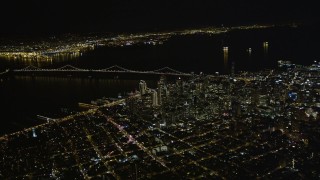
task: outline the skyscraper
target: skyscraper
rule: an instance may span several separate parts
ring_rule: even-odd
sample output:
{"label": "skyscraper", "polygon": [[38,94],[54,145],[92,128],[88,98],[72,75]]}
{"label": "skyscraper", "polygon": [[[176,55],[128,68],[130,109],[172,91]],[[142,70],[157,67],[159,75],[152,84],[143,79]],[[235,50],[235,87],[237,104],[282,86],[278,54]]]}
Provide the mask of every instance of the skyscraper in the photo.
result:
{"label": "skyscraper", "polygon": [[160,80],[158,83],[158,90],[157,88],[158,96],[158,103],[161,104],[162,104],[162,93],[165,87],[165,84],[164,79],[162,76]]}
{"label": "skyscraper", "polygon": [[36,128],[32,128],[32,137],[36,138],[37,136],[35,129]]}
{"label": "skyscraper", "polygon": [[231,71],[231,77],[234,78],[235,70],[235,62],[232,62]]}
{"label": "skyscraper", "polygon": [[264,42],[263,44],[264,52],[264,57],[266,61],[268,57],[269,46],[269,43],[268,42]]}
{"label": "skyscraper", "polygon": [[158,88],[158,94],[157,92],[158,96],[158,104],[161,105],[162,103],[162,91],[161,93],[162,89],[160,88]]}
{"label": "skyscraper", "polygon": [[169,96],[169,91],[166,85],[165,84],[164,89],[165,97],[168,98]]}
{"label": "skyscraper", "polygon": [[252,48],[248,48],[247,50],[248,54],[248,59],[251,60],[252,54]]}
{"label": "skyscraper", "polygon": [[156,90],[153,90],[152,95],[152,106],[158,106],[159,105],[158,100],[158,94]]}
{"label": "skyscraper", "polygon": [[146,94],[147,86],[146,82],[143,80],[141,80],[139,84],[139,90],[141,94],[142,95]]}
{"label": "skyscraper", "polygon": [[224,62],[224,69],[227,74],[228,71],[228,67],[229,53],[229,48],[227,47],[223,47]]}

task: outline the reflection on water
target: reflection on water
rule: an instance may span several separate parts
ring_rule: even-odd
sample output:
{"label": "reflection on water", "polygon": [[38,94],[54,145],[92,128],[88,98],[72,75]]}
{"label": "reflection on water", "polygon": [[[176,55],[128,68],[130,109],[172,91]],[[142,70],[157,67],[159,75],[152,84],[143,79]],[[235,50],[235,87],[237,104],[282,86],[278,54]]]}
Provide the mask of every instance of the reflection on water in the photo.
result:
{"label": "reflection on water", "polygon": [[33,65],[39,67],[47,67],[53,65],[56,63],[70,61],[76,60],[80,57],[82,56],[83,52],[76,52],[68,53],[65,52],[61,53],[48,53],[44,54],[34,53],[12,53],[8,54],[4,53],[0,53],[0,58],[6,61],[10,61],[10,63],[15,64],[22,64],[26,66],[31,65]]}
{"label": "reflection on water", "polygon": [[[9,62],[10,66],[15,68],[20,66],[18,65],[22,65],[26,66],[31,65],[41,67],[49,67],[55,64],[71,61],[78,60],[81,56],[89,51],[93,51],[96,47],[94,45],[88,46],[84,46],[72,45],[76,47],[68,47],[67,45],[66,49],[51,49],[44,51],[37,50],[33,51],[27,50],[29,51],[22,52],[24,51],[18,52],[0,52],[0,58],[1,60]],[[1,66],[1,62],[0,60],[0,64]]]}
{"label": "reflection on water", "polygon": [[[53,77],[41,77],[17,76],[13,79],[0,83],[0,98],[3,105],[1,109],[2,114],[0,119],[3,125],[0,129],[0,134],[10,132],[44,122],[35,117],[37,115],[41,115],[54,118],[64,114],[60,111],[67,109],[70,111],[78,110],[78,102],[90,103],[93,100],[104,97],[117,97],[119,93],[122,95],[138,89],[139,80],[130,80],[87,78]],[[148,81],[148,86],[155,87],[156,83],[152,81]]]}

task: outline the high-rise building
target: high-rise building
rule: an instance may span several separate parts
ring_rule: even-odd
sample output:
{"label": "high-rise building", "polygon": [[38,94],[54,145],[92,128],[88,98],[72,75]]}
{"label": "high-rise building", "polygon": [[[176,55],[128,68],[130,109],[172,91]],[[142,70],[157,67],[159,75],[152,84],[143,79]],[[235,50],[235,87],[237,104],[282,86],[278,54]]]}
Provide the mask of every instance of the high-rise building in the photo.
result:
{"label": "high-rise building", "polygon": [[229,54],[229,48],[227,47],[223,47],[224,62],[224,67],[226,74],[228,72],[228,68]]}
{"label": "high-rise building", "polygon": [[180,95],[183,94],[184,90],[184,83],[181,78],[180,76],[176,81],[176,84],[178,88],[178,91]]}
{"label": "high-rise building", "polygon": [[169,96],[169,91],[167,87],[168,86],[164,86],[164,92],[167,99]]}
{"label": "high-rise building", "polygon": [[146,82],[143,80],[141,80],[139,84],[139,90],[141,94],[142,95],[146,94],[147,86]]}
{"label": "high-rise building", "polygon": [[37,136],[36,132],[34,128],[32,128],[32,137],[36,138]]}
{"label": "high-rise building", "polygon": [[160,88],[158,88],[158,94],[157,92],[158,96],[158,104],[161,105],[162,103],[162,91],[161,93],[162,89]]}
{"label": "high-rise building", "polygon": [[268,57],[269,46],[269,42],[265,42],[263,43],[264,53],[264,58],[267,59]]}
{"label": "high-rise building", "polygon": [[235,70],[235,62],[232,62],[231,71],[231,77],[234,78]]}
{"label": "high-rise building", "polygon": [[156,90],[153,90],[152,95],[152,106],[158,106],[159,105],[158,100],[158,94]]}
{"label": "high-rise building", "polygon": [[158,103],[161,104],[162,104],[162,96],[163,92],[165,89],[165,82],[163,77],[161,77],[160,81],[158,83],[158,87],[157,91],[158,95]]}
{"label": "high-rise building", "polygon": [[252,54],[252,48],[249,48],[247,49],[248,55],[249,60],[251,60]]}

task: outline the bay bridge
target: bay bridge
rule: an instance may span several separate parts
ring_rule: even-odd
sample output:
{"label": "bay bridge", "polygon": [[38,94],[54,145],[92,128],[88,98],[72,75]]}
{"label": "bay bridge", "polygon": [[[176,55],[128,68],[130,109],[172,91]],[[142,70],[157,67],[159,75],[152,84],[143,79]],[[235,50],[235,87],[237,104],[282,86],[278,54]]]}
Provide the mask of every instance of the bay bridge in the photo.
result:
{"label": "bay bridge", "polygon": [[3,75],[7,74],[10,70],[9,69],[5,69],[7,70],[3,72],[0,72],[0,76]]}
{"label": "bay bridge", "polygon": [[8,69],[4,70],[6,71],[0,72],[0,82],[4,81],[3,80],[4,78],[5,80],[8,76],[10,72],[10,70]]}
{"label": "bay bridge", "polygon": [[66,65],[62,67],[58,68],[41,68],[31,65],[21,69],[16,69],[12,71],[12,72],[20,74],[37,73],[45,74],[46,73],[76,73],[107,74],[127,74],[154,75],[164,75],[173,76],[186,77],[191,76],[191,74],[178,71],[169,67],[166,67],[159,69],[149,71],[133,70],[129,69],[116,65],[112,66],[108,68],[100,69],[88,69],[78,68],[71,65]]}

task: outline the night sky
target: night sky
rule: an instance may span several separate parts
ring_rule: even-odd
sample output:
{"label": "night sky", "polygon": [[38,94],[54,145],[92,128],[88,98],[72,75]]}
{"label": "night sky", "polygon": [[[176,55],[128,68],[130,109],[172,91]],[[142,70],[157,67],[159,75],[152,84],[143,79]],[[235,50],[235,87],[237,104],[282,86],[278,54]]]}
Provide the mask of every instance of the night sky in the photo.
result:
{"label": "night sky", "polygon": [[246,0],[233,2],[229,0],[157,0],[113,0],[97,1],[93,0],[81,1],[43,0],[29,0],[23,1],[12,0],[6,3],[1,2],[1,6],[0,15],[2,24],[0,32],[2,35],[15,34],[48,34],[74,32],[126,32],[143,31],[164,30],[179,29],[193,27],[202,27],[214,25],[238,25],[256,23],[271,23],[296,21],[311,22],[318,21],[318,12],[315,2],[299,1],[261,0],[251,1]]}

